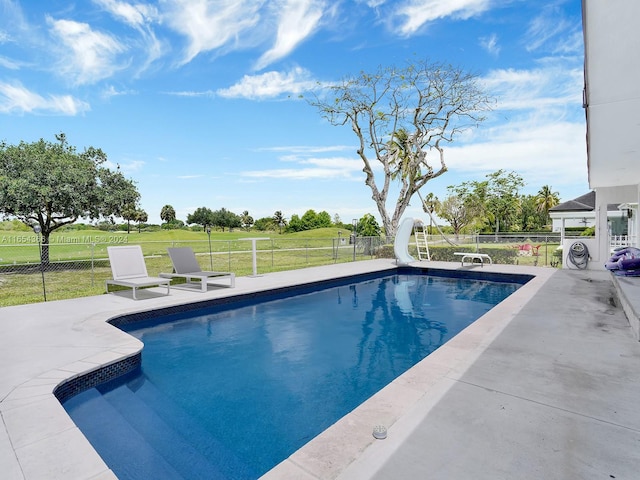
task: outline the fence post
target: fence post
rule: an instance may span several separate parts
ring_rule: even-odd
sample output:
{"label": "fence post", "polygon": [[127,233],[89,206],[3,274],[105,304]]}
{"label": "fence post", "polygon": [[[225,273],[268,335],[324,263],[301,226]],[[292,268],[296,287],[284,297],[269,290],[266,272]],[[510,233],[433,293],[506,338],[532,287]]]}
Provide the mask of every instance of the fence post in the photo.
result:
{"label": "fence post", "polygon": [[[47,301],[46,292],[45,277],[44,275],[43,256],[44,243],[41,242],[41,228],[39,224],[36,224],[33,228],[34,233],[36,233],[38,241],[39,258],[40,270],[42,279],[43,297],[45,302]],[[49,244],[46,245],[47,251],[48,256],[49,254]],[[47,260],[50,258],[47,256]]]}
{"label": "fence post", "polygon": [[549,244],[548,240],[548,236],[545,236],[545,266],[549,265],[548,264],[547,262],[548,258],[548,244]]}
{"label": "fence post", "polygon": [[91,243],[91,283],[92,289],[94,286],[94,279],[95,275],[94,264],[95,243]]}

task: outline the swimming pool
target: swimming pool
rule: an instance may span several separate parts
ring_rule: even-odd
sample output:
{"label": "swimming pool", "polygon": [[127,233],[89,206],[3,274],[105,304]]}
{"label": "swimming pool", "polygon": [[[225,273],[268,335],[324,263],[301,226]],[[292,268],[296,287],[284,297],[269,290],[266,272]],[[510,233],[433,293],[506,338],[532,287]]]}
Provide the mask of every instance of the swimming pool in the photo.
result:
{"label": "swimming pool", "polygon": [[[117,385],[105,385],[65,401],[65,408],[119,478],[256,478],[429,354],[515,290],[518,283],[502,283],[402,273],[359,281],[346,279],[313,292],[282,291],[267,301],[230,303],[212,310],[165,316],[126,328],[145,342],[142,371]],[[205,400],[200,399],[195,387],[203,387]]]}

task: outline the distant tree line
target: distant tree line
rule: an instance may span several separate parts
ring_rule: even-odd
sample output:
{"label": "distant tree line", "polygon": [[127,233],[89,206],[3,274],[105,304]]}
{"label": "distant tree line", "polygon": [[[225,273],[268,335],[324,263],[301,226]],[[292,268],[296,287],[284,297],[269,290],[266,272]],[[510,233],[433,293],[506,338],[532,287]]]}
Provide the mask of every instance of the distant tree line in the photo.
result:
{"label": "distant tree line", "polygon": [[549,210],[559,204],[559,195],[547,185],[541,187],[536,195],[521,195],[520,190],[525,184],[521,176],[514,172],[507,172],[501,169],[486,176],[485,181],[467,181],[447,188],[448,194],[442,201],[430,194],[424,201],[425,208],[450,223],[452,232],[456,235],[467,232],[493,233],[508,232],[533,232],[547,229],[550,222]]}
{"label": "distant tree line", "polygon": [[[214,229],[225,231],[240,228],[247,230],[252,229],[259,231],[276,231],[280,233],[292,233],[321,228],[340,228],[349,231],[353,230],[353,224],[344,224],[340,219],[339,215],[335,214],[333,219],[327,211],[316,212],[312,209],[307,210],[302,216],[293,214],[288,222],[281,211],[276,211],[272,217],[264,217],[256,220],[245,210],[240,216],[224,208],[217,210],[212,210],[206,207],[199,207],[194,212],[187,215],[186,223],[177,219],[175,210],[170,204],[161,208],[160,217],[164,222],[161,227],[165,229],[175,229],[186,228],[190,225],[194,225],[203,230]],[[366,236],[377,236],[381,234],[381,229],[373,215],[365,214],[356,224],[356,234]]]}

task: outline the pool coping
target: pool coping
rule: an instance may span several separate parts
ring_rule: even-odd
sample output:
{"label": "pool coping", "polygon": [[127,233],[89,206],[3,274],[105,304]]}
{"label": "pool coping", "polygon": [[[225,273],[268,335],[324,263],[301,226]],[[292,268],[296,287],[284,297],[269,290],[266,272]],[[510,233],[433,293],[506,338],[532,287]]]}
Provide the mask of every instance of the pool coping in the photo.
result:
{"label": "pool coping", "polygon": [[[68,416],[53,393],[59,385],[139,354],[142,344],[135,338],[108,324],[109,320],[125,315],[242,294],[250,295],[272,289],[398,268],[393,260],[383,259],[273,273],[256,277],[238,277],[235,289],[211,289],[206,293],[178,291],[165,298],[152,289],[143,291],[142,300],[133,301],[127,292],[78,299],[2,308],[0,323],[2,343],[0,383],[0,466],[9,479],[112,479],[116,478]],[[465,330],[303,447],[264,476],[268,480],[292,478],[339,478],[375,441],[371,432],[375,425],[385,425],[388,429],[410,413],[418,404],[437,403],[455,377],[466,370],[555,271],[549,268],[494,265],[460,267],[458,263],[438,262],[415,262],[420,267],[447,270],[489,272],[534,275],[533,279]]]}

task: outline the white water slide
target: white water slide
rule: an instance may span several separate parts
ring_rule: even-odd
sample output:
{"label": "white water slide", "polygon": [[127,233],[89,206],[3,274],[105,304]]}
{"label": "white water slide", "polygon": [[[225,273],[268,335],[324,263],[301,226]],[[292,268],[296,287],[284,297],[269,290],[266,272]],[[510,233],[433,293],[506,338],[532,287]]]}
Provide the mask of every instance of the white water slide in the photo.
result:
{"label": "white water slide", "polygon": [[394,244],[394,250],[396,258],[399,264],[408,264],[417,260],[409,254],[409,240],[413,231],[414,219],[410,217],[404,219],[401,223],[396,234]]}

